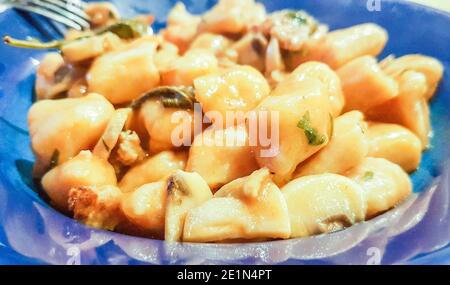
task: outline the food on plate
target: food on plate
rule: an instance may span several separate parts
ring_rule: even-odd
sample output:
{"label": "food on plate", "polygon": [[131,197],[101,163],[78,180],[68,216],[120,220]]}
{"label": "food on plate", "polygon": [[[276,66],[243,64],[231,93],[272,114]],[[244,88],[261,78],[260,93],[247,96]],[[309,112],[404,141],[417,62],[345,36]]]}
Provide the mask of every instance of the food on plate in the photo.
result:
{"label": "food on plate", "polygon": [[[223,129],[217,129],[206,130],[200,134],[194,140],[189,152],[189,157],[186,166],[186,171],[198,173],[203,177],[211,189],[215,190],[233,180],[250,174],[259,168],[250,146],[248,146],[248,132],[244,125],[239,125],[230,127]],[[226,141],[234,141],[237,143],[233,146],[227,146]]]}
{"label": "food on plate", "polygon": [[183,241],[200,242],[223,241],[225,240],[246,239],[288,238],[291,233],[287,206],[281,191],[271,179],[270,174],[267,168],[263,168],[253,172],[252,174],[246,177],[239,178],[225,185],[216,192],[212,198],[201,205],[188,211],[185,221],[183,236]]}
{"label": "food on plate", "polygon": [[221,0],[202,15],[194,15],[180,2],[169,13],[166,27],[157,32],[152,29],[153,15],[142,15],[124,20],[112,3],[91,2],[83,8],[91,20],[91,28],[81,31],[69,30],[63,39],[46,42],[5,37],[4,41],[12,46],[53,50],[43,56],[36,72],[36,101],[29,110],[28,121],[32,150],[35,156],[34,174],[54,207],[92,227],[175,242],[245,242],[306,237],[338,231],[373,218],[401,204],[413,191],[409,174],[419,168],[423,151],[430,147],[431,128],[429,105],[444,73],[443,65],[437,59],[421,54],[393,55],[378,60],[388,40],[388,31],[375,23],[366,23],[330,31],[327,25],[305,11],[292,9],[268,12],[262,4],[252,0]]}
{"label": "food on plate", "polygon": [[177,169],[168,179],[167,192],[167,198],[165,219],[165,240],[170,241],[178,241],[182,240],[185,219],[190,210],[199,206],[212,198],[212,192],[203,178],[197,172],[185,172]]}
{"label": "food on plate", "polygon": [[367,124],[364,120],[364,115],[358,111],[350,111],[336,118],[333,125],[333,132],[329,143],[317,153],[304,162],[299,164],[296,169],[293,176],[296,177],[326,173],[334,173],[341,174],[349,169],[358,165],[364,160],[369,153],[369,140],[367,136]]}
{"label": "food on plate", "polygon": [[86,150],[79,153],[79,154],[65,162],[54,167],[43,176],[41,181],[43,189],[50,198],[55,206],[59,209],[66,211],[68,208],[68,200],[70,189],[86,186],[93,187],[109,185],[117,185],[117,179],[113,166],[105,160],[94,155],[90,151]]}
{"label": "food on plate", "polygon": [[384,158],[400,166],[407,172],[411,172],[417,169],[421,160],[422,152],[422,144],[420,140],[416,135],[406,128],[400,125],[383,123],[369,123],[368,131],[367,134],[369,142],[369,147],[368,156],[380,158]]}
{"label": "food on plate", "polygon": [[355,181],[362,187],[364,194],[363,196],[366,204],[366,219],[369,219],[394,207],[403,201],[411,194],[412,188],[411,182],[407,174],[400,166],[382,158],[374,158],[368,157],[358,166],[348,171],[345,175]]}
{"label": "food on plate", "polygon": [[366,211],[366,205],[363,188],[350,179],[340,175],[334,174],[326,173],[322,174],[306,176],[294,179],[284,186],[281,190],[287,203],[291,227],[291,237],[303,237],[323,233],[327,233],[342,229],[364,220]]}

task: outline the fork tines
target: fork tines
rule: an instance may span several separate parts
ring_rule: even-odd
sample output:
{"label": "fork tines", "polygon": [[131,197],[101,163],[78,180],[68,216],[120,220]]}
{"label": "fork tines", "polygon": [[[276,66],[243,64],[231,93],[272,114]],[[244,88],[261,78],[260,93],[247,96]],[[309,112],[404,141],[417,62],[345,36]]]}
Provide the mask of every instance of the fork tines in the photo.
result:
{"label": "fork tines", "polygon": [[7,0],[2,2],[15,8],[26,11],[42,15],[67,26],[79,30],[90,28],[89,18],[82,8],[86,4],[79,0]]}

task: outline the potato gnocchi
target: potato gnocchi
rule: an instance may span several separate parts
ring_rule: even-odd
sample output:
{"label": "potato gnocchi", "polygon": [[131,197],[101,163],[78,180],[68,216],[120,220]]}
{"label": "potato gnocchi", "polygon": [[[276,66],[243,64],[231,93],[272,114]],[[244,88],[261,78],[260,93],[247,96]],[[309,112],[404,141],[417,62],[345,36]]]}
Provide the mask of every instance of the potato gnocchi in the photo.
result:
{"label": "potato gnocchi", "polygon": [[[407,199],[413,189],[408,174],[419,167],[423,151],[430,147],[431,124],[428,103],[436,92],[443,74],[443,65],[436,59],[420,54],[390,56],[379,61],[376,57],[381,53],[389,38],[386,30],[372,22],[333,31],[306,12],[288,9],[268,13],[263,5],[252,0],[221,0],[203,15],[192,15],[181,2],[176,4],[169,15],[166,27],[156,34],[151,29],[152,15],[123,20],[113,4],[91,3],[85,7],[93,25],[86,31],[69,31],[63,40],[46,43],[5,38],[6,43],[23,47],[60,49],[44,56],[36,72],[36,101],[29,110],[28,121],[32,149],[35,155],[34,176],[38,178],[52,205],[83,223],[93,227],[175,242],[227,242],[262,241],[303,237],[334,232],[373,218],[395,207]],[[231,112],[242,117],[228,117]],[[268,142],[261,139],[274,138]]]}

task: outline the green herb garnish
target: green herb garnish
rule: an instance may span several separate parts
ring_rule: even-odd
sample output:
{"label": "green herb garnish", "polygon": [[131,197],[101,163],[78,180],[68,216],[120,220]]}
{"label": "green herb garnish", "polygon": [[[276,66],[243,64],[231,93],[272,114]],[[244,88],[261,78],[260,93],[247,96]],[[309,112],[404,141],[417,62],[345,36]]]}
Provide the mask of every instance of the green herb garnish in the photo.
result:
{"label": "green herb garnish", "polygon": [[286,12],[286,17],[291,20],[298,25],[305,25],[308,23],[308,19],[307,14],[303,11],[290,11]]}
{"label": "green herb garnish", "polygon": [[366,171],[363,176],[363,180],[365,181],[369,181],[369,180],[373,179],[374,175],[374,172],[372,171]]}
{"label": "green herb garnish", "polygon": [[165,108],[172,108],[193,109],[194,103],[196,102],[194,88],[189,86],[190,87],[182,86],[164,86],[153,89],[142,96],[138,98],[131,103],[131,107],[134,109],[140,108],[142,104],[148,100],[154,98],[158,98]]}
{"label": "green herb garnish", "polygon": [[58,149],[55,149],[52,154],[49,165],[49,170],[53,168],[58,165],[58,164],[60,153]]}
{"label": "green herb garnish", "polygon": [[326,137],[322,134],[319,134],[316,128],[313,128],[311,125],[310,113],[307,111],[300,120],[297,125],[297,127],[303,129],[306,137],[307,137],[308,141],[309,144],[312,145],[317,146],[322,144],[326,141]]}
{"label": "green herb garnish", "polygon": [[12,46],[25,48],[42,49],[61,49],[61,47],[72,42],[83,39],[89,38],[95,36],[101,35],[107,32],[110,32],[115,34],[119,37],[123,39],[130,39],[140,37],[147,34],[148,28],[148,24],[142,21],[131,19],[120,21],[111,25],[94,30],[94,34],[91,36],[83,36],[75,39],[67,40],[56,40],[48,42],[42,42],[35,39],[27,40],[23,40],[15,39],[9,36],[4,36],[3,39],[4,43]]}
{"label": "green herb garnish", "polygon": [[147,34],[148,28],[148,24],[142,21],[131,19],[123,20],[115,23],[106,27],[101,28],[95,31],[95,35],[99,35],[107,32],[111,32],[115,34],[119,37],[123,39],[130,39],[140,37]]}

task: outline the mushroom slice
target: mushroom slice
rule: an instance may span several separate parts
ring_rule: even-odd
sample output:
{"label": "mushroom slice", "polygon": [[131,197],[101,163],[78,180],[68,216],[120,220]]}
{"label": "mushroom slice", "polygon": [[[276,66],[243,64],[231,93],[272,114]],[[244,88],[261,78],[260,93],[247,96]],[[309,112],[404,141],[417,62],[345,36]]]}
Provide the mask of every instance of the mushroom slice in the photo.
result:
{"label": "mushroom slice", "polygon": [[89,151],[81,151],[77,156],[53,168],[44,175],[41,182],[44,189],[56,207],[64,211],[68,209],[68,197],[70,189],[86,186],[93,186],[116,185],[117,182],[114,169],[108,162],[95,156]]}
{"label": "mushroom slice", "polygon": [[120,209],[120,204],[122,196],[120,189],[115,186],[107,185],[101,187],[89,186],[85,186],[72,188],[69,193],[69,210],[73,211],[75,219],[80,221],[86,225],[101,229],[114,230],[118,224],[122,222],[124,217]]}
{"label": "mushroom slice", "polygon": [[265,67],[265,73],[266,77],[273,76],[271,75],[275,72],[281,72],[285,70],[285,67],[281,53],[279,43],[277,39],[275,38],[271,38],[268,44],[265,55],[265,59],[264,63]]}
{"label": "mushroom slice", "polygon": [[198,174],[194,172],[191,173],[177,170],[168,178],[165,226],[165,241],[180,241],[182,238],[184,224],[186,215],[189,210],[198,206],[212,198],[212,194],[210,189],[204,179]]}
{"label": "mushroom slice", "polygon": [[288,206],[292,233],[290,237],[302,237],[331,232],[343,229],[364,220],[366,208],[362,187],[350,179],[340,175],[334,174],[321,174],[301,177],[293,180],[284,186],[282,190]]}
{"label": "mushroom slice", "polygon": [[368,157],[363,163],[347,172],[346,176],[357,182],[364,189],[364,196],[367,206],[366,215],[366,219],[369,219],[386,211],[394,207],[407,198],[412,193],[412,185],[409,177],[405,171],[399,166],[383,158],[372,158]]}
{"label": "mushroom slice", "polygon": [[120,109],[116,109],[114,113],[100,139],[95,146],[92,153],[102,159],[107,160],[112,150],[116,145],[119,139],[119,137],[126,124],[127,120],[128,120],[131,113],[131,108],[124,108]]}
{"label": "mushroom slice", "polygon": [[332,173],[341,174],[359,164],[364,160],[368,153],[369,147],[369,141],[366,134],[367,130],[367,124],[364,120],[364,115],[358,111],[351,111],[340,116],[334,120],[333,134],[329,144],[313,156],[298,166],[294,174],[294,177],[326,173]]}
{"label": "mushroom slice", "polygon": [[287,206],[282,194],[277,186],[272,182],[268,169],[264,168],[254,172],[249,176],[237,179],[224,186],[217,192],[212,199],[197,207],[190,210],[186,217],[183,234],[183,241],[202,242],[208,242],[241,239],[256,239],[287,238],[290,234],[290,227]]}

